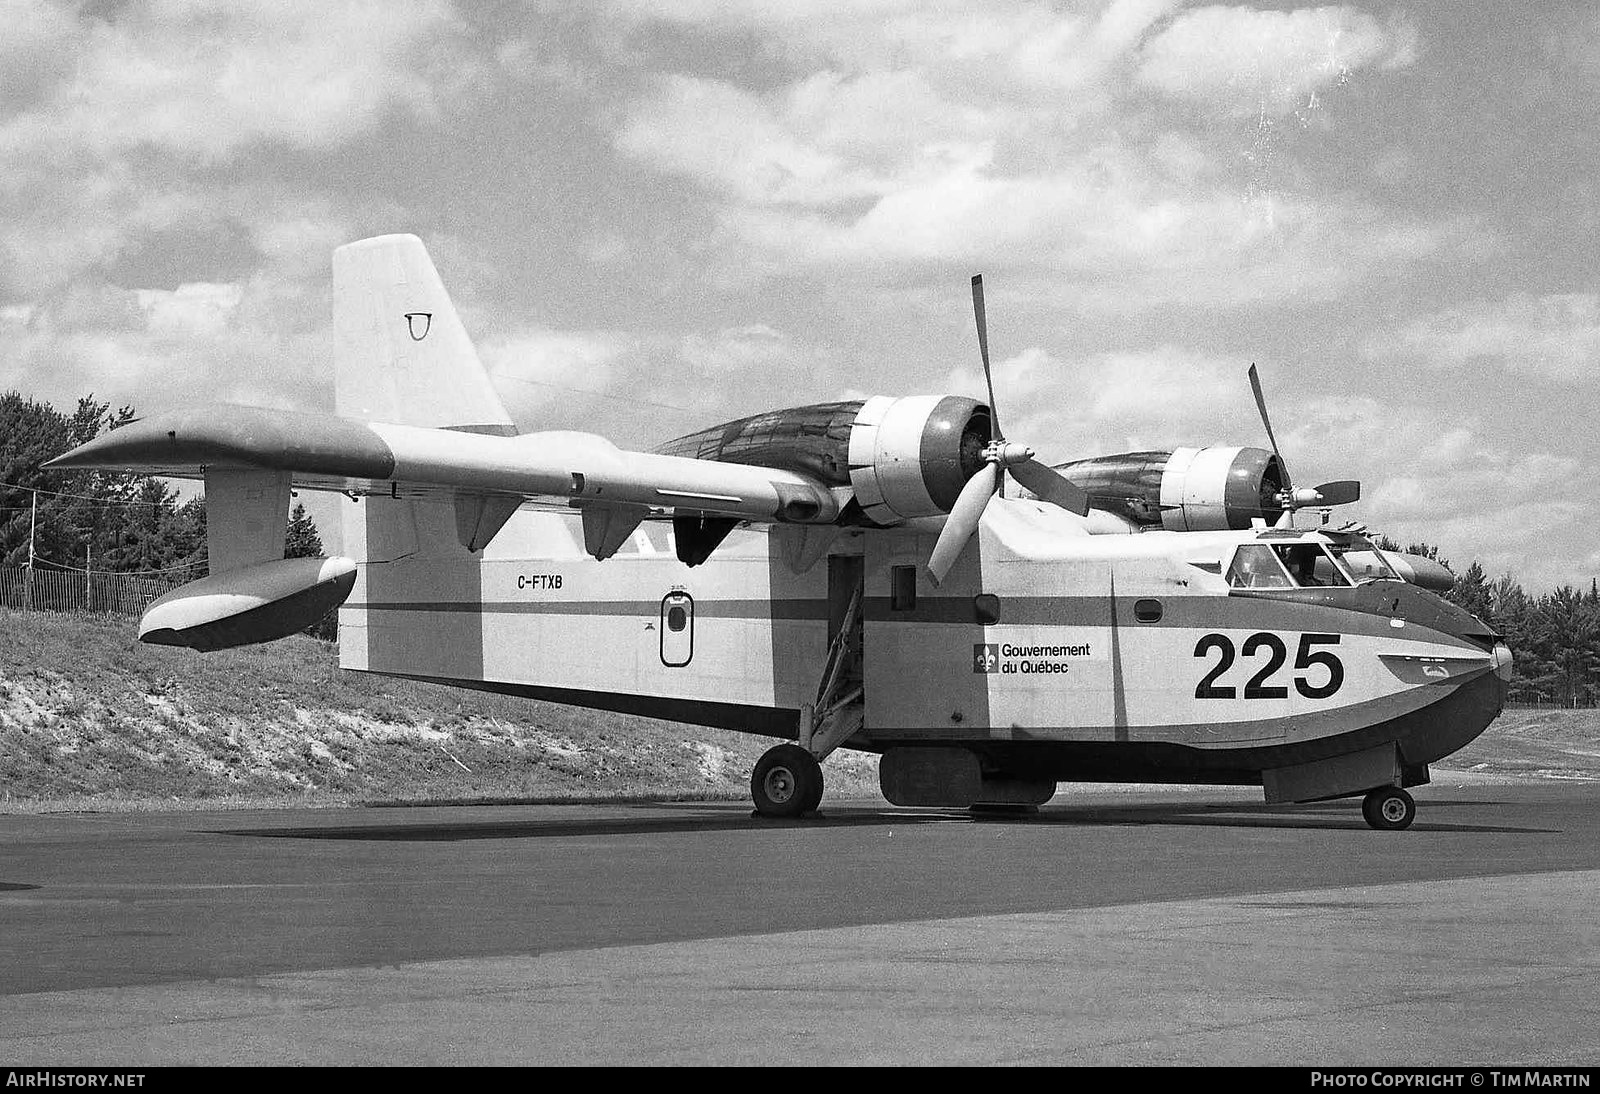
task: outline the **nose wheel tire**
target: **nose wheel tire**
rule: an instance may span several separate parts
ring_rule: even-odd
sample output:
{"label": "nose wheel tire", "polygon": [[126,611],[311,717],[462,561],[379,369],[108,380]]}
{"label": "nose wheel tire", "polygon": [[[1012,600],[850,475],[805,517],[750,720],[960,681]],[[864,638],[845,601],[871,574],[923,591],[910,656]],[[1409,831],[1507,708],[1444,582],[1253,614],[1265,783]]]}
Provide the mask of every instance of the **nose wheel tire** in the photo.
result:
{"label": "nose wheel tire", "polygon": [[751,776],[751,792],[757,812],[764,816],[790,818],[814,811],[820,803],[823,791],[823,779],[820,765],[810,752],[794,744],[782,744],[768,750],[756,763]]}
{"label": "nose wheel tire", "polygon": [[1416,805],[1411,795],[1401,788],[1391,786],[1379,788],[1369,792],[1364,798],[1362,808],[1364,818],[1370,827],[1379,830],[1401,830],[1409,827],[1416,815]]}

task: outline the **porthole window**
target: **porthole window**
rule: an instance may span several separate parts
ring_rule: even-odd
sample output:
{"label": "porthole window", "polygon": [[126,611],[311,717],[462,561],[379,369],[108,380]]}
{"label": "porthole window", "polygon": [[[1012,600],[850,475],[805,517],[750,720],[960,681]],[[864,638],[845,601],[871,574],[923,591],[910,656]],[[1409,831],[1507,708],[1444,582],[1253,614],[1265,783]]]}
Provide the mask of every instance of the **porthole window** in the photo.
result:
{"label": "porthole window", "polygon": [[686,591],[676,590],[663,597],[659,618],[660,654],[663,664],[669,667],[683,667],[692,660],[694,639],[694,601]]}
{"label": "porthole window", "polygon": [[1159,600],[1146,598],[1137,600],[1134,606],[1134,614],[1137,621],[1143,623],[1151,623],[1159,621],[1163,614],[1163,606]]}
{"label": "porthole window", "polygon": [[998,623],[1000,619],[1000,601],[996,595],[984,593],[974,596],[974,606],[977,622],[986,626]]}

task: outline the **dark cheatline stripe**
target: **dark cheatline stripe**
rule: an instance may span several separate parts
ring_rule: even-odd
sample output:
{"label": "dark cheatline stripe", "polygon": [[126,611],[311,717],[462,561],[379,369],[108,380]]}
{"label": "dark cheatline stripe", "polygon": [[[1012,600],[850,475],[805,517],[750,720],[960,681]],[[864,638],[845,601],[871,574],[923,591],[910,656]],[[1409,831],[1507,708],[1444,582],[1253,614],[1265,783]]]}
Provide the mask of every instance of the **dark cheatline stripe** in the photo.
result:
{"label": "dark cheatline stripe", "polygon": [[[654,617],[661,612],[661,599],[645,600],[569,601],[499,601],[491,602],[413,601],[373,602],[346,606],[371,611],[406,611],[477,614],[612,616],[633,616]],[[738,600],[697,600],[694,605],[696,618],[800,620],[825,620],[828,616],[828,602],[823,599],[795,599],[791,600],[742,599]]]}
{"label": "dark cheatline stripe", "polygon": [[[1284,597],[1154,596],[1126,594],[1116,599],[1117,626],[1132,630],[1147,628],[1217,629],[1222,628],[1299,631],[1320,629],[1347,634],[1374,637],[1405,636],[1403,631],[1392,627],[1391,616],[1376,614],[1363,602],[1351,597],[1348,605],[1324,597],[1319,600]],[[1113,598],[1103,594],[1088,596],[999,596],[999,625],[1111,627]],[[977,624],[979,620],[973,597],[918,596],[915,611],[893,611],[888,597],[867,597],[865,603],[866,620],[877,623],[940,624]],[[1164,607],[1161,620],[1146,623],[1133,618],[1136,599],[1157,599]],[[1433,627],[1437,636],[1437,625],[1433,619],[1418,619],[1416,625]],[[1482,653],[1481,648],[1464,641],[1458,644]]]}
{"label": "dark cheatline stripe", "polygon": [[[1407,637],[1407,632],[1393,628],[1388,617],[1330,604],[1261,598],[1199,596],[1159,597],[1164,609],[1162,619],[1147,624],[1133,619],[1133,595],[1117,600],[1118,629],[1246,629],[1292,631],[1318,630],[1370,637]],[[660,599],[641,600],[460,602],[456,601],[386,601],[347,605],[372,611],[406,611],[481,614],[653,616],[659,612]],[[1000,597],[999,625],[1111,627],[1113,598],[1104,594],[1095,596]],[[919,596],[915,611],[894,611],[888,597],[865,597],[865,617],[868,623],[980,625],[972,597]],[[696,600],[696,615],[703,618],[811,620],[827,619],[827,601],[820,599],[746,599]],[[1445,633],[1430,628],[1428,641],[1438,641]],[[1455,643],[1479,654],[1482,648],[1465,641]]]}

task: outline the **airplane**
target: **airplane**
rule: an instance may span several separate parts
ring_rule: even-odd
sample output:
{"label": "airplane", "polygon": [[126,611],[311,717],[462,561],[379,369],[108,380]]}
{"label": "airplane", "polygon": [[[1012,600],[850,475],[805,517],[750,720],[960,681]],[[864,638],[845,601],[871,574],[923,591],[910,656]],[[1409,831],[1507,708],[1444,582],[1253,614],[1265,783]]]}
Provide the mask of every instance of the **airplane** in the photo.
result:
{"label": "airplane", "polygon": [[[115,428],[47,464],[204,480],[210,574],[154,600],[139,622],[142,641],[209,650],[287,637],[338,607],[340,667],[752,733],[776,740],[752,768],[751,795],[759,817],[813,815],[823,796],[822,762],[841,746],[880,754],[880,790],[894,806],[1033,811],[1065,781],[1260,785],[1269,804],[1360,797],[1367,825],[1386,831],[1409,827],[1430,765],[1476,738],[1502,710],[1513,658],[1501,636],[1424,585],[1447,579],[1376,547],[1358,524],[1329,530],[1326,508],[1359,497],[1359,483],[1294,488],[1276,449],[1220,447],[1102,457],[1051,467],[1003,435],[995,408],[981,277],[973,279],[973,303],[989,403],[958,395],[879,396],[776,410],[712,427],[640,452],[577,430],[520,434],[505,411],[421,240],[392,234],[343,245],[333,253],[334,415],[225,404],[183,406]],[[341,491],[344,556],[284,559],[290,490]],[[1297,528],[1296,510],[1322,507],[1323,527]],[[1271,425],[1253,367],[1250,380],[1270,439]]]}

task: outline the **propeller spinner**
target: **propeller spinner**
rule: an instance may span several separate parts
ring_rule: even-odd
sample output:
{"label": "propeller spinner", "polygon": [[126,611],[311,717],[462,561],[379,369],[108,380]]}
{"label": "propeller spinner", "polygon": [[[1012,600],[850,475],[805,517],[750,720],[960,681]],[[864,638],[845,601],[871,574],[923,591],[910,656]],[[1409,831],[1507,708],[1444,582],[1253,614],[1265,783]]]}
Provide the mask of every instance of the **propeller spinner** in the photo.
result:
{"label": "propeller spinner", "polygon": [[1256,366],[1251,363],[1248,373],[1253,395],[1269,441],[1283,471],[1285,482],[1276,499],[1287,514],[1301,507],[1314,506],[1331,506],[1351,503],[1360,499],[1361,483],[1355,480],[1338,480],[1320,484],[1313,488],[1295,488],[1279,451],[1266,406]]}
{"label": "propeller spinner", "polygon": [[935,586],[940,585],[974,533],[992,497],[1002,491],[1006,471],[1036,496],[1083,516],[1089,510],[1089,497],[1083,490],[1055,470],[1036,460],[1033,448],[1005,441],[1001,432],[995,400],[988,348],[985,310],[981,274],[972,277],[972,295],[980,351],[990,403],[991,442],[982,453],[984,464],[965,484],[950,511],[926,566]]}

